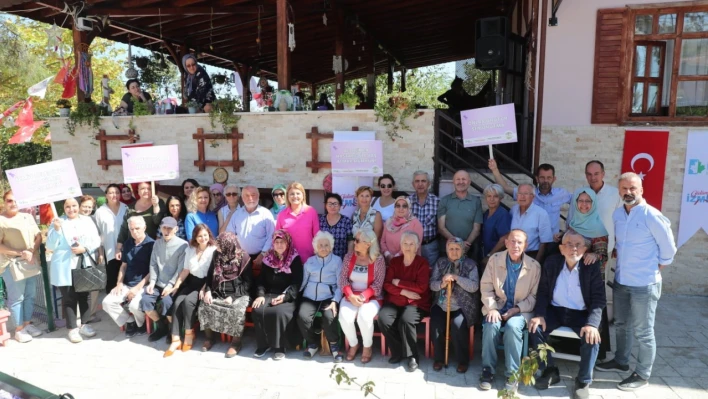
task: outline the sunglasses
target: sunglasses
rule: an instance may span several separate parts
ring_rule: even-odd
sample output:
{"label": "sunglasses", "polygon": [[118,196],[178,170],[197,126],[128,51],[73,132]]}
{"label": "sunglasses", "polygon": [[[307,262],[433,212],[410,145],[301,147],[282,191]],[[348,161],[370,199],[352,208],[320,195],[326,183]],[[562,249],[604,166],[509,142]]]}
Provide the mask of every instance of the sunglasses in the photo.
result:
{"label": "sunglasses", "polygon": [[230,193],[225,193],[225,196],[228,197],[238,197],[238,193],[232,192],[228,192]]}
{"label": "sunglasses", "polygon": [[396,204],[395,207],[397,209],[408,209],[408,205],[406,204]]}
{"label": "sunglasses", "polygon": [[274,192],[273,197],[281,197],[285,195],[284,193],[275,193]]}
{"label": "sunglasses", "polygon": [[212,193],[213,196],[222,196],[222,194],[217,192],[216,193]]}
{"label": "sunglasses", "polygon": [[196,65],[196,63],[187,63],[184,65],[188,68],[195,67]]}
{"label": "sunglasses", "polygon": [[392,188],[393,188],[393,185],[391,184],[382,184],[379,186],[381,189]]}

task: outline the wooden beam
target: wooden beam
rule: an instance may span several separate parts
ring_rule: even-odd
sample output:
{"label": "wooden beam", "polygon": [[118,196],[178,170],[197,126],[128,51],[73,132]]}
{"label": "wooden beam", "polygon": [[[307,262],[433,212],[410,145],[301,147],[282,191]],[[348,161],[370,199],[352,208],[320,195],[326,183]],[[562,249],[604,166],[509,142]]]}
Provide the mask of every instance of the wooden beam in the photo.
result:
{"label": "wooden beam", "polygon": [[405,92],[406,90],[406,73],[407,71],[405,66],[403,66],[400,71],[401,77],[401,92]]}
{"label": "wooden beam", "polygon": [[89,15],[109,16],[113,18],[136,17],[180,16],[186,16],[207,15],[205,16],[220,15],[251,14],[257,14],[258,10],[258,6],[242,6],[220,7],[216,8],[212,7],[170,7],[160,8],[156,7],[146,8],[113,8],[95,7],[88,10]]}
{"label": "wooden beam", "polygon": [[548,14],[549,0],[541,0],[543,4],[542,7],[542,16],[540,20],[541,26],[541,30],[539,48],[539,71],[537,94],[538,95],[537,104],[534,151],[533,162],[535,171],[540,163],[541,138],[543,122],[542,123],[543,111],[543,105],[545,65],[546,38],[548,22]]}
{"label": "wooden beam", "polygon": [[234,66],[239,75],[243,88],[242,98],[243,110],[245,112],[250,112],[250,103],[249,99],[250,87],[250,82],[251,74],[252,70],[250,66],[246,65],[239,65],[235,64]]}
{"label": "wooden beam", "polygon": [[390,57],[388,58],[387,73],[387,91],[390,95],[393,91],[394,79],[394,63],[393,59]]}
{"label": "wooden beam", "polygon": [[[276,0],[277,22],[277,64],[278,86],[278,90],[290,90],[291,72],[290,55],[290,51],[288,47],[288,4],[287,0]],[[277,103],[274,107],[278,108]]]}

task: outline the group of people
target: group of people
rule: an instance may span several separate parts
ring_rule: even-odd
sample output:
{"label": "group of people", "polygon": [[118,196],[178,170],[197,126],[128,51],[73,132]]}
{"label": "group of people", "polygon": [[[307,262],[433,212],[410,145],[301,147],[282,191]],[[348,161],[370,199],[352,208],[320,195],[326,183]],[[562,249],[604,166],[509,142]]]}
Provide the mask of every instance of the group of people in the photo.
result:
{"label": "group of people", "polygon": [[[487,210],[483,212],[480,198],[469,193],[470,176],[465,170],[454,173],[454,192],[441,198],[429,192],[430,179],[426,171],[415,172],[412,180],[413,194],[394,197],[396,182],[390,174],[378,179],[379,193],[364,185],[356,191],[357,208],[351,218],[341,214],[342,198],[337,193],[326,193],[323,216],[308,204],[302,184],[277,185],[271,192],[274,204],[270,210],[261,206],[258,188],[215,185],[203,187],[190,178],[183,183],[183,195],[164,200],[152,195],[149,182],[138,184],[134,200],[131,189],[113,184],[106,189],[106,202],[90,217],[91,208],[74,199],[65,200],[64,215],[51,224],[46,245],[52,252],[50,280],[62,292],[62,307],[72,343],[96,334],[88,323],[77,324],[77,305],[81,316],[92,315],[92,295],[73,291],[71,271],[94,254],[115,278],[109,280],[103,309],[130,337],[146,333],[147,317],[158,325],[148,340],[168,339],[165,357],[193,348],[197,326],[206,336],[200,350],[211,351],[216,332],[233,337],[225,357],[238,355],[247,318],[253,321],[257,345],[256,358],[272,351],[274,360],[284,359],[287,348],[306,342],[303,357],[312,358],[320,349],[320,328],[335,362],[355,360],[361,349],[361,363],[371,362],[375,324],[381,330],[391,354],[390,363],[405,362],[409,371],[418,369],[417,324],[430,316],[435,370],[443,368],[448,327],[458,373],[468,370],[470,330],[483,314],[481,390],[492,388],[497,360],[497,344],[504,344],[506,377],[510,377],[520,366],[524,330],[528,331],[534,348],[548,339],[550,333],[561,325],[573,329],[580,338],[581,368],[576,379],[574,397],[587,398],[593,369],[627,371],[633,336],[639,341],[638,363],[633,373],[617,386],[625,391],[646,387],[656,350],[653,332],[655,309],[661,290],[661,268],[671,263],[676,250],[668,219],[644,201],[640,176],[629,172],[619,177],[619,190],[604,182],[604,167],[600,161],[589,161],[585,169],[588,185],[573,192],[553,187],[556,172],[551,165],[540,165],[536,173],[537,186],[522,184],[515,188],[509,187],[492,159],[488,164],[498,182],[483,189]],[[6,258],[36,262],[40,236],[34,221],[18,214],[11,191],[5,194],[5,212],[0,218],[0,253]],[[23,343],[39,333],[30,323],[33,294],[31,279],[14,282],[7,269],[1,274],[9,286],[11,309],[17,325],[16,339]],[[609,345],[605,291],[606,265],[611,254],[617,258],[614,282],[614,316],[618,343],[613,361],[594,365],[603,345]],[[561,380],[550,353],[535,386],[541,390]],[[565,232],[560,229],[562,206],[570,205]],[[501,203],[506,193],[518,201],[508,212]],[[506,389],[516,389],[516,380],[508,379]],[[345,349],[341,347],[340,328],[344,336]]]}

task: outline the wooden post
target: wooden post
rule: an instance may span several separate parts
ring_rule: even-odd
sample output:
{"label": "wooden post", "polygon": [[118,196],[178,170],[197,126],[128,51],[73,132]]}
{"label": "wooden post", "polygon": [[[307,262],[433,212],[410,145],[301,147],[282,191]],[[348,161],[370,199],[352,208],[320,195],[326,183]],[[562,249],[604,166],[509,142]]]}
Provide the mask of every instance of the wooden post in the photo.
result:
{"label": "wooden post", "polygon": [[[186,106],[187,101],[186,84],[186,75],[187,73],[182,66],[180,69],[181,73],[181,79],[182,105]],[[180,45],[178,57],[179,57],[178,64],[181,65],[182,63],[182,58],[186,55],[188,50],[186,45]]]}
{"label": "wooden post", "polygon": [[[90,45],[95,35],[93,32],[78,31],[74,26],[73,31],[74,64],[77,66],[77,71],[81,61],[80,57],[82,44]],[[81,103],[85,102],[86,97],[85,93],[81,91],[78,87],[78,75],[77,78],[77,102]],[[96,80],[100,82],[100,79],[94,79]]]}
{"label": "wooden post", "polygon": [[337,27],[335,43],[335,55],[341,57],[342,63],[342,70],[335,75],[335,109],[339,110],[343,110],[343,105],[339,104],[339,97],[343,94],[345,81],[344,72],[345,65],[344,46],[345,35],[344,28],[344,18],[343,11],[340,9],[337,14]]}
{"label": "wooden post", "polygon": [[394,79],[394,62],[392,58],[388,57],[387,71],[387,75],[388,79],[387,82],[388,88],[387,86],[387,91],[390,95],[393,91]]}
{"label": "wooden post", "polygon": [[405,92],[406,90],[406,76],[407,70],[405,66],[402,66],[401,69],[401,92]]}
{"label": "wooden post", "polygon": [[[288,25],[287,9],[288,5],[287,0],[277,0],[276,5],[277,19],[276,17],[277,47],[277,65],[278,87],[279,90],[290,90],[291,73],[290,56],[290,51],[288,47]],[[277,104],[273,105],[278,108]]]}
{"label": "wooden post", "polygon": [[247,65],[235,65],[236,70],[239,74],[240,79],[243,87],[242,99],[243,109],[244,112],[250,112],[250,103],[249,98],[250,88],[251,68]]}
{"label": "wooden post", "polygon": [[369,50],[369,66],[368,64],[369,71],[367,75],[367,97],[366,99],[367,105],[370,109],[374,108],[376,101],[376,74],[375,67],[375,46],[372,39],[367,40],[367,47]]}

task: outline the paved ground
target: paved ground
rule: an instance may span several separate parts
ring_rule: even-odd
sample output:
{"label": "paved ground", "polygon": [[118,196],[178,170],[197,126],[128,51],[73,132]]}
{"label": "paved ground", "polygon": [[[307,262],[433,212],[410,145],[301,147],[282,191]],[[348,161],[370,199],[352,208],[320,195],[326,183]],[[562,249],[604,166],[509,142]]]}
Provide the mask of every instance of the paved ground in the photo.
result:
{"label": "paved ground", "polygon": [[[207,354],[196,350],[186,353],[179,352],[169,359],[163,359],[164,342],[149,345],[145,336],[128,340],[102,312],[103,321],[95,325],[98,336],[75,346],[66,339],[66,328],[47,334],[29,344],[21,344],[11,341],[7,347],[0,349],[0,370],[55,393],[71,392],[76,399],[115,398],[168,398],[172,399],[208,397],[227,398],[295,399],[304,398],[363,398],[357,387],[338,387],[329,376],[332,367],[331,358],[319,357],[309,361],[302,360],[300,352],[288,352],[286,361],[252,358],[255,349],[253,337],[247,334],[242,355],[232,359],[224,359],[226,344],[218,344]],[[596,372],[591,391],[592,398],[708,398],[708,298],[673,296],[666,296],[660,300],[657,320],[658,354],[650,387],[636,393],[625,393],[614,388],[626,374]],[[414,398],[496,398],[496,390],[481,392],[476,388],[481,367],[479,343],[476,347],[474,360],[467,374],[461,375],[452,368],[438,372],[432,371],[432,361],[424,360],[419,371],[407,373],[402,366],[392,367],[378,353],[367,366],[357,362],[343,365],[347,372],[360,381],[375,381],[375,395],[387,399]],[[545,391],[525,387],[520,390],[520,397],[569,397],[577,367],[576,363],[558,360],[564,383]],[[498,388],[502,385],[502,378],[497,378]],[[503,373],[500,367],[496,375]]]}

